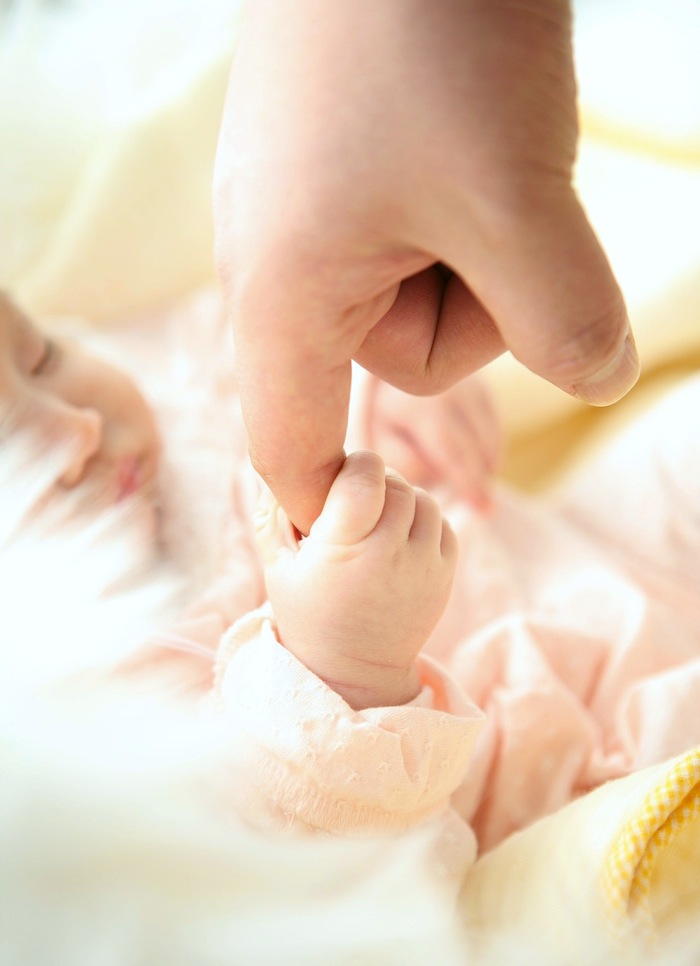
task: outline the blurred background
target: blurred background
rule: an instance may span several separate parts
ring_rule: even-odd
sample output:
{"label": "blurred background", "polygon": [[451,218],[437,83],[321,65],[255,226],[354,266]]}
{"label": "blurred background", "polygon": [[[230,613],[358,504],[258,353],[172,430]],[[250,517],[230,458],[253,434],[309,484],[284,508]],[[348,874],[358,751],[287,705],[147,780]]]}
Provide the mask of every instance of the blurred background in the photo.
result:
{"label": "blurred background", "polygon": [[[101,538],[61,545],[56,556],[27,539],[3,554],[5,596],[26,579],[14,604],[52,626],[39,644],[31,637],[35,619],[0,636],[4,661],[0,755],[2,759],[0,911],[9,927],[0,945],[2,963],[135,963],[137,941],[150,950],[149,963],[223,962],[220,949],[237,962],[357,963],[358,951],[347,940],[365,941],[368,932],[355,927],[382,912],[377,934],[399,937],[401,962],[462,962],[461,946],[445,952],[446,928],[427,895],[403,888],[412,859],[398,853],[381,856],[382,879],[332,918],[340,880],[353,892],[372,860],[357,842],[310,867],[307,842],[291,853],[273,844],[263,853],[191,797],[178,768],[199,760],[211,737],[155,708],[146,691],[126,715],[119,699],[105,708],[78,703],[61,729],[30,692],[31,683],[66,671],[65,654],[104,655],[107,643],[139,638],[144,613],[156,608],[150,599],[118,600],[117,612],[91,598],[97,562],[125,566]],[[236,42],[239,0],[0,0],[0,283],[48,327],[67,315],[87,320],[97,333],[122,336],[134,320],[155,317],[203,289],[189,332],[217,318],[210,195],[213,163],[227,77]],[[582,132],[577,187],[625,291],[644,369],[639,386],[612,410],[591,410],[539,380],[505,355],[487,369],[509,436],[504,476],[527,491],[551,490],[618,426],[700,364],[700,1],[691,0],[577,0],[575,30]],[[230,446],[223,415],[209,420],[203,452],[213,452],[217,462],[202,463],[208,499],[170,497],[176,509],[204,506],[203,522],[216,518],[205,506],[218,477],[221,502],[230,498],[221,450]],[[317,958],[310,959],[307,936],[317,931],[319,907],[328,915]],[[195,440],[186,437],[181,458],[199,466]],[[0,485],[2,510],[15,517],[11,491]],[[390,916],[377,896],[393,894],[401,898]],[[177,538],[189,555],[188,531],[178,516]],[[36,606],[36,587],[53,589],[43,609]],[[496,962],[516,961],[511,949]]]}

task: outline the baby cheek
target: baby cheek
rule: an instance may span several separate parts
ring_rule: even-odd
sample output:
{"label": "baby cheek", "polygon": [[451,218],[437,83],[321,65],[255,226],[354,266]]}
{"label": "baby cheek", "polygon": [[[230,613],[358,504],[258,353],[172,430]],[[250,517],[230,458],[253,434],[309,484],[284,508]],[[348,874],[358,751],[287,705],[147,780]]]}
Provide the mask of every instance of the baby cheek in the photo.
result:
{"label": "baby cheek", "polygon": [[128,456],[145,459],[156,464],[160,451],[160,439],[152,411],[137,389],[129,380],[111,377],[109,373],[104,386],[99,389],[93,385],[92,392],[84,391],[82,397],[83,405],[99,413],[102,421],[102,448],[107,461]]}
{"label": "baby cheek", "polygon": [[[93,410],[99,413],[105,425],[138,423],[142,414],[140,394],[128,376],[101,359],[72,342],[59,343],[56,364],[46,380],[46,384],[52,395],[70,407],[79,410]],[[144,401],[143,408],[147,409]]]}
{"label": "baby cheek", "polygon": [[82,453],[89,452],[92,456],[99,448],[104,434],[104,422],[102,414],[95,408],[74,406],[58,400],[52,404],[45,407],[43,413],[44,431],[56,441],[70,444]]}

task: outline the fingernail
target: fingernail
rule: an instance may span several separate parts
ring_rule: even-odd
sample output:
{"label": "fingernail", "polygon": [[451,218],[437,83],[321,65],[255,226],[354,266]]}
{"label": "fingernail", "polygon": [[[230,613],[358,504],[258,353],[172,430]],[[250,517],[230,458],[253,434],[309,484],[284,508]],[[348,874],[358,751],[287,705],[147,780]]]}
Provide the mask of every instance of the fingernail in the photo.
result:
{"label": "fingernail", "polygon": [[637,382],[640,372],[640,363],[632,333],[628,332],[627,337],[613,360],[585,382],[574,385],[571,394],[592,406],[608,406],[622,398]]}

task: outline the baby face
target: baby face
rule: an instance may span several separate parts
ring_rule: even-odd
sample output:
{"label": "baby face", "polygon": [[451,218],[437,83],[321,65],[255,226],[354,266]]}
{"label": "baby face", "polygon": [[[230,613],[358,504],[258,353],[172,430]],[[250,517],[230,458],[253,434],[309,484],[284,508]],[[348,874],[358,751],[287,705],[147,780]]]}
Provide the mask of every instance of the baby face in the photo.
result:
{"label": "baby face", "polygon": [[47,338],[4,294],[0,292],[0,443],[15,433],[24,431],[45,450],[60,452],[62,460],[58,483],[67,488],[89,483],[91,496],[110,503],[117,502],[138,491],[146,491],[152,487],[157,469],[159,450],[158,434],[149,408],[137,388],[126,375],[87,352],[70,340]]}

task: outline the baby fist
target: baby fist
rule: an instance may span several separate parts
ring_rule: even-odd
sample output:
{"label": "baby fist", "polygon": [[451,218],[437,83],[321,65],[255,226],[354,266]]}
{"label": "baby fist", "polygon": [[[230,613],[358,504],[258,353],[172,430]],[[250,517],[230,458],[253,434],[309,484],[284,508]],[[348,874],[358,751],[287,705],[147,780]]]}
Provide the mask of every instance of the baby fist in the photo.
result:
{"label": "baby fist", "polygon": [[457,555],[456,539],[434,499],[385,468],[381,458],[370,452],[357,452],[348,457],[331,488],[322,512],[307,537],[297,544],[282,510],[271,500],[257,515],[257,530],[265,565],[266,584],[281,644],[357,709],[412,701],[420,688],[414,660],[443,612],[449,596]]}

